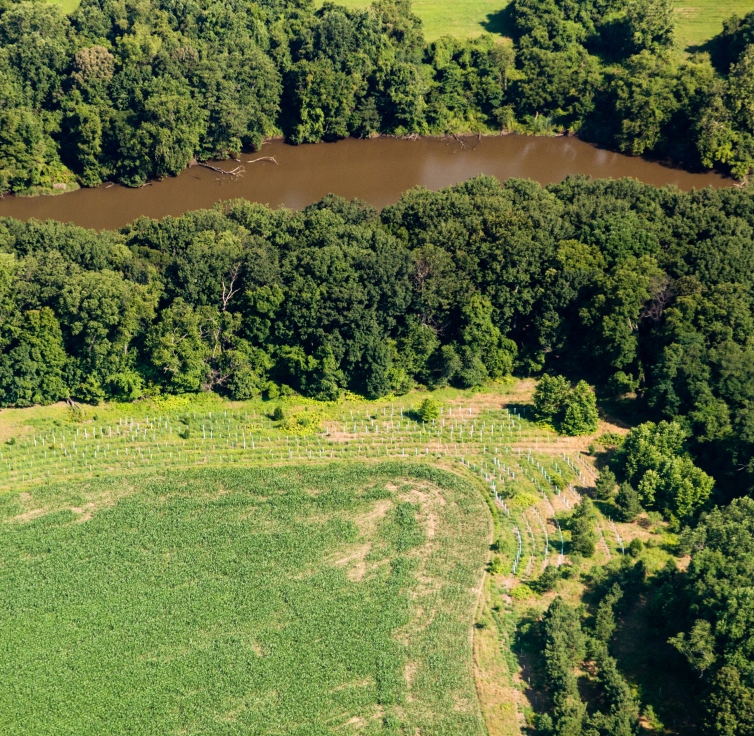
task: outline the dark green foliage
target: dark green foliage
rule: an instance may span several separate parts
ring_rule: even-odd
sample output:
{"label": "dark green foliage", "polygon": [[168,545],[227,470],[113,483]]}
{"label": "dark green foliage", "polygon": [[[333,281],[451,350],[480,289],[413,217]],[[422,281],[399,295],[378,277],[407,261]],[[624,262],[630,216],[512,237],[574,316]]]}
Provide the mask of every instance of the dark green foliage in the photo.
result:
{"label": "dark green foliage", "polygon": [[562,577],[560,568],[553,564],[549,564],[537,579],[528,583],[529,586],[538,593],[542,594],[554,589],[558,580]]}
{"label": "dark green foliage", "polygon": [[618,584],[614,583],[612,587],[604,597],[600,601],[597,607],[594,620],[594,635],[596,639],[607,644],[610,640],[615,629],[615,615],[614,610],[615,604],[623,597],[623,592]]}
{"label": "dark green foliage", "polygon": [[626,522],[631,522],[643,511],[638,493],[634,489],[628,481],[620,484],[618,492],[615,499],[616,505],[621,519]]}
{"label": "dark green foliage", "polygon": [[754,606],[750,592],[754,569],[754,502],[749,498],[736,499],[727,508],[713,510],[686,539],[692,558],[686,573],[673,575],[668,584],[671,594],[665,616],[672,643],[700,678],[705,696],[706,723],[705,733],[739,736],[750,733],[754,724],[754,659],[751,654],[754,643],[754,628],[751,624]]}
{"label": "dark green foliage", "polygon": [[586,718],[586,704],[581,700],[574,670],[586,656],[586,639],[582,631],[578,614],[558,596],[550,605],[543,619],[544,646],[543,648],[548,685],[552,693],[554,704],[552,715],[552,733],[561,736],[579,736]]}
{"label": "dark green foliage", "polygon": [[[96,233],[57,223],[0,221],[0,401],[5,405],[51,402],[69,396],[77,400],[132,399],[157,391],[176,393],[212,390],[240,400],[263,394],[276,399],[281,384],[312,397],[331,400],[347,389],[371,397],[408,391],[414,386],[470,386],[514,372],[524,376],[547,370],[536,391],[537,414],[570,432],[592,431],[596,417],[592,384],[599,393],[629,393],[655,421],[634,430],[616,454],[615,474],[631,484],[647,507],[684,520],[712,499],[748,494],[754,484],[754,300],[754,198],[746,188],[685,193],[629,181],[591,181],[576,177],[546,188],[531,182],[480,177],[440,192],[414,189],[380,213],[365,204],[329,197],[299,213],[238,201],[156,222],[142,218],[120,231]],[[81,61],[82,69],[99,64],[109,74],[107,57],[99,51]]]}
{"label": "dark green foliage", "polygon": [[605,642],[598,639],[590,642],[590,648],[599,672],[599,680],[607,702],[609,706],[608,712],[600,712],[593,714],[590,718],[590,726],[605,736],[635,736],[643,731],[639,723],[639,704],[633,694],[631,688],[617,668],[617,661],[610,656],[608,648]]}
{"label": "dark green foliage", "polygon": [[644,549],[644,544],[639,537],[634,537],[636,538],[632,539],[627,548],[628,553],[633,557],[638,557]]}
{"label": "dark green foliage", "polygon": [[581,502],[575,509],[568,523],[571,533],[571,546],[573,551],[587,558],[592,557],[596,550],[597,535],[595,529],[596,513],[593,503],[588,497],[584,497]]}
{"label": "dark green foliage", "polygon": [[[367,10],[287,0],[256,3],[237,0],[176,6],[164,0],[114,5],[107,0],[84,0],[69,17],[52,4],[5,1],[0,12],[0,191],[39,191],[112,179],[131,186],[178,173],[193,159],[234,157],[281,130],[295,144],[379,133],[412,134],[492,131],[519,126],[540,134],[571,129],[635,155],[652,151],[695,164],[728,166],[741,178],[754,166],[753,70],[754,66],[753,15],[730,19],[713,45],[714,67],[706,57],[685,58],[673,50],[673,11],[669,0],[571,3],[566,0],[516,0],[510,7],[514,42],[499,43],[489,35],[465,41],[444,37],[428,45],[408,0],[380,0]],[[478,367],[471,366],[468,380],[478,380]],[[606,329],[625,329],[626,323],[617,321]],[[629,303],[638,295],[623,294]]]}
{"label": "dark green foliage", "polygon": [[600,473],[596,483],[596,492],[597,498],[604,500],[608,500],[612,498],[617,482],[615,474],[608,468],[604,468]]}
{"label": "dark green foliage", "polygon": [[[639,733],[639,707],[626,680],[618,670],[616,660],[610,656],[605,642],[613,629],[608,625],[602,638],[587,639],[582,629],[578,613],[559,597],[554,599],[543,617],[543,647],[546,683],[554,705],[551,713],[540,714],[537,720],[538,732],[560,736],[578,736],[585,733],[609,736],[633,736]],[[599,684],[602,691],[600,709],[587,714],[586,704],[581,700],[575,670],[581,667],[588,653],[597,667]],[[612,607],[622,594],[621,588],[616,583],[604,598],[598,611],[598,618],[607,620],[606,615],[600,616],[599,610],[612,616]]]}

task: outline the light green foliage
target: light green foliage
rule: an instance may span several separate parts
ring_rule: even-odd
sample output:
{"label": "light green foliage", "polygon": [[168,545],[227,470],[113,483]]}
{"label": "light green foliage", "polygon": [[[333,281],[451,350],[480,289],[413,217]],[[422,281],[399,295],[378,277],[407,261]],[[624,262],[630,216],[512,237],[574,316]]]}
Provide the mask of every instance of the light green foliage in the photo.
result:
{"label": "light green foliage", "polygon": [[666,514],[682,518],[692,515],[710,496],[715,481],[694,464],[685,452],[685,432],[679,423],[662,421],[658,424],[647,422],[631,430],[622,446],[618,455],[617,464],[631,484],[636,484],[636,489],[643,505],[649,508],[658,508]]}
{"label": "light green foliage", "polygon": [[551,419],[556,417],[561,413],[566,402],[570,391],[570,386],[567,380],[562,376],[554,376],[544,375],[537,384],[534,394],[534,406],[538,416],[544,419]]}
{"label": "light green foliage", "polygon": [[551,421],[561,432],[573,436],[591,434],[597,430],[599,416],[596,403],[596,398],[592,389],[585,381],[580,381],[573,389],[563,376],[543,376],[535,390],[534,399],[535,409],[539,417]]}
{"label": "light green foliage", "polygon": [[677,45],[681,48],[686,49],[700,46],[723,30],[723,23],[734,14],[741,17],[754,10],[754,0],[727,0],[723,3],[712,0],[676,0],[675,4],[676,16],[676,30],[675,34]]}
{"label": "light green foliage", "polygon": [[594,391],[583,379],[571,391],[565,403],[565,414],[560,426],[561,430],[566,434],[573,436],[592,434],[597,431],[599,418]]}
{"label": "light green foliage", "polygon": [[[355,718],[374,725],[371,733],[383,733],[387,721],[397,730],[484,734],[472,677],[470,629],[486,547],[486,527],[477,523],[482,509],[478,492],[448,474],[396,465],[267,470],[226,470],[144,475],[134,483],[115,478],[36,489],[30,495],[6,494],[2,499],[0,598],[5,611],[0,627],[8,655],[0,659],[3,690],[0,723],[1,731],[31,730],[48,733],[67,730],[82,734],[162,734],[187,730],[210,734],[269,732],[339,734]],[[392,480],[407,484],[433,482],[449,503],[436,506],[436,545],[426,550],[417,507],[401,501],[400,492],[386,489]],[[421,575],[438,582],[429,599],[420,590]],[[417,626],[417,605],[434,619],[430,627]],[[363,523],[387,504],[390,510],[375,523]],[[413,674],[410,688],[404,672],[410,662]],[[366,571],[353,573],[358,561]]]}
{"label": "light green foliage", "polygon": [[706,670],[715,663],[716,657],[714,649],[715,641],[709,620],[699,619],[694,623],[687,639],[683,631],[668,641],[680,652],[685,656],[691,666],[703,676]]}
{"label": "light green foliage", "polygon": [[431,398],[427,398],[422,401],[418,411],[419,416],[423,422],[430,422],[439,418],[440,414],[440,408],[437,402]]}

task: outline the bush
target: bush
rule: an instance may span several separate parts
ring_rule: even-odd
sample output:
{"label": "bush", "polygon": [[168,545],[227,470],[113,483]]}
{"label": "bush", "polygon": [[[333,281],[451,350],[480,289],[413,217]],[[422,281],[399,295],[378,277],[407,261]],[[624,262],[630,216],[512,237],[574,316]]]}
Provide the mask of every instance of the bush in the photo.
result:
{"label": "bush", "polygon": [[616,499],[616,503],[622,520],[628,522],[633,521],[643,510],[639,500],[638,494],[629,483],[624,482],[620,486]]}
{"label": "bush", "polygon": [[601,471],[596,483],[596,493],[598,499],[605,500],[609,500],[612,496],[617,483],[615,474],[608,468]]}
{"label": "bush", "polygon": [[281,405],[277,405],[274,409],[272,416],[273,421],[280,422],[285,419],[285,413]]}
{"label": "bush", "polygon": [[580,504],[576,508],[571,519],[570,524],[572,539],[572,549],[577,553],[587,558],[592,557],[596,550],[596,534],[594,528],[594,521],[596,515],[593,504],[590,499],[585,497]]}
{"label": "bush", "polygon": [[440,417],[439,406],[435,400],[431,398],[426,398],[420,406],[418,413],[422,421],[427,422],[427,423]]}
{"label": "bush", "polygon": [[630,555],[635,558],[639,556],[644,549],[645,545],[640,538],[636,537],[637,538],[632,539],[627,549]]}
{"label": "bush", "polygon": [[584,381],[580,381],[567,397],[565,404],[565,415],[561,423],[561,431],[570,436],[577,436],[591,434],[597,430],[599,417],[597,408],[595,395],[591,387]]}
{"label": "bush", "polygon": [[595,395],[591,387],[582,380],[572,389],[566,379],[561,376],[544,376],[537,385],[534,396],[535,413],[539,419],[549,421],[562,432],[571,436],[576,436],[590,434],[596,431],[598,426],[598,414]]}
{"label": "bush", "polygon": [[549,563],[537,580],[530,582],[529,585],[535,592],[542,594],[547,592],[553,589],[558,581],[561,577],[561,570],[556,566]]}

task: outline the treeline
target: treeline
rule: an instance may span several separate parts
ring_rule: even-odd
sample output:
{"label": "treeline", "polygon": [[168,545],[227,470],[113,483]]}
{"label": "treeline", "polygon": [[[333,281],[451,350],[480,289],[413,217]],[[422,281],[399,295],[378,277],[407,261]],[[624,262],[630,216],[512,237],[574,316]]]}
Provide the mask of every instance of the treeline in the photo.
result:
{"label": "treeline", "polygon": [[[743,188],[688,193],[656,188],[630,180],[594,181],[578,178],[544,188],[532,182],[481,177],[440,192],[414,189],[380,213],[366,204],[330,197],[301,211],[275,210],[241,200],[158,222],[142,218],[118,232],[95,232],[53,222],[0,220],[0,405],[17,407],[69,397],[84,401],[128,400],[157,391],[177,393],[212,389],[239,399],[291,389],[319,399],[333,399],[346,389],[371,397],[406,392],[416,384],[474,386],[512,373],[527,375],[549,372],[588,382],[606,396],[634,395],[649,419],[674,421],[636,437],[635,460],[620,471],[648,503],[666,504],[666,479],[689,470],[682,454],[688,451],[730,497],[750,492],[754,475],[754,195]],[[547,404],[561,429],[582,424],[590,432],[596,419],[589,389],[554,380]]]}
{"label": "treeline", "polygon": [[660,577],[660,591],[655,608],[657,625],[670,636],[670,642],[684,658],[695,675],[704,712],[703,732],[717,736],[743,736],[754,733],[754,617],[754,601],[750,587],[754,574],[754,501],[748,497],[733,501],[727,508],[713,510],[696,528],[687,530],[682,539],[682,551],[691,555],[691,561],[686,572],[669,569]]}
{"label": "treeline", "polygon": [[672,0],[596,0],[574,3],[563,0],[515,0],[506,11],[514,43],[495,41],[490,35],[466,42],[447,37],[426,45],[418,18],[411,13],[409,0],[377,0],[370,10],[348,10],[329,3],[316,10],[313,0],[233,0],[175,3],[162,0],[86,0],[68,17],[49,2],[0,0],[0,192],[49,191],[111,180],[137,187],[150,178],[177,174],[194,159],[229,158],[279,133],[295,144],[385,133],[400,135],[523,130],[542,133],[570,131],[636,155],[649,151],[693,164],[729,166],[737,177],[746,177],[754,163],[754,86],[754,15],[731,19],[708,52],[686,59],[673,46]]}
{"label": "treeline", "polygon": [[[634,647],[657,649],[647,661],[658,663],[652,682],[677,678],[676,688],[683,687],[686,701],[700,704],[691,717],[700,733],[712,736],[747,736],[754,731],[754,628],[751,624],[754,610],[750,584],[754,573],[754,500],[742,498],[702,516],[697,525],[682,532],[676,552],[690,557],[687,568],[679,569],[674,558],[655,574],[648,574],[641,540],[634,539],[624,555],[581,576],[586,585],[583,605],[575,609],[556,596],[541,619],[520,629],[521,645],[526,646],[528,639],[539,654],[539,666],[534,670],[537,687],[541,686],[549,700],[536,717],[537,733],[561,736],[627,736],[644,732],[639,722],[640,704],[646,719],[676,715],[681,723],[690,716],[679,711],[684,705],[665,696],[667,711],[656,715],[650,704],[660,705],[655,689],[642,676],[632,689],[618,668],[626,663],[613,657],[615,635],[628,619],[634,619],[622,635],[634,637]],[[541,594],[558,587],[560,579],[574,576],[573,568],[549,566],[531,586]],[[647,626],[647,641],[637,639],[637,620]],[[618,650],[626,654],[625,644]]]}
{"label": "treeline", "polygon": [[[553,705],[547,713],[537,714],[537,733],[555,736],[633,736],[640,733],[639,716],[639,705],[623,675],[619,672],[616,660],[609,654],[609,645],[615,626],[614,607],[624,594],[617,582],[601,599],[590,625],[583,625],[578,612],[558,596],[551,603],[541,622],[540,646],[544,662],[544,682]],[[585,669],[587,659],[591,664],[591,669],[599,695],[599,706],[592,703],[590,710],[580,694],[577,672]],[[633,571],[627,565],[624,575],[630,576]]]}

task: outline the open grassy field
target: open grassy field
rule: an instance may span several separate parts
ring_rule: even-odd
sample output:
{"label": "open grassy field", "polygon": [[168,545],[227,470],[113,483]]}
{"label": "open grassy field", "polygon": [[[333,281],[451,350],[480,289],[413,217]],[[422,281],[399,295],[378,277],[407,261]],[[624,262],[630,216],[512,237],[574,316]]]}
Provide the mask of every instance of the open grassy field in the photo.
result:
{"label": "open grassy field", "polygon": [[[413,0],[413,9],[423,20],[426,38],[431,42],[443,35],[451,35],[459,37],[471,37],[487,31],[497,34],[507,35],[503,10],[509,3],[505,0],[457,0],[451,3],[444,0]],[[723,20],[735,13],[741,16],[754,9],[754,0],[675,0],[677,16],[676,34],[678,45],[684,49],[702,44],[721,31]],[[372,0],[339,0],[340,4],[350,7],[368,7]]]}
{"label": "open grassy field", "polygon": [[[449,35],[461,38],[477,36],[485,32],[502,35],[508,35],[504,12],[510,0],[456,0],[452,3],[445,0],[413,0],[413,9],[423,20],[426,39],[431,42],[444,35]],[[678,45],[684,49],[701,45],[722,30],[723,20],[734,14],[743,15],[754,10],[754,0],[723,0],[719,2],[712,0],[676,0],[677,25],[676,33]],[[371,5],[371,0],[338,0],[338,4],[353,8],[363,8]],[[79,4],[79,0],[48,0],[58,3],[66,13],[72,12]]]}
{"label": "open grassy field", "polygon": [[75,484],[60,484],[0,497],[2,565],[0,569],[0,636],[4,652],[0,660],[0,733],[153,734],[390,734],[407,733],[483,735],[484,730],[473,683],[471,627],[491,532],[478,491],[447,472],[393,463],[278,469],[211,470],[182,473],[155,472],[138,478],[111,477]]}
{"label": "open grassy field", "polygon": [[[549,565],[576,565],[579,572],[560,582],[559,593],[578,604],[590,568],[618,563],[635,535],[654,545],[644,553],[648,569],[657,569],[670,559],[662,523],[616,523],[608,505],[598,510],[596,555],[590,560],[573,559],[562,521],[597,478],[590,437],[566,438],[531,420],[532,381],[508,381],[478,391],[438,390],[439,418],[425,424],[416,413],[425,391],[371,402],[353,396],[327,405],[295,397],[277,401],[227,402],[212,394],[159,398],[130,404],[72,408],[64,405],[1,412],[0,422],[0,606],[10,613],[0,624],[6,655],[1,660],[0,731],[54,733],[129,733],[394,734],[518,736],[538,706],[525,649],[514,647],[519,628],[547,606],[553,594],[538,595],[528,585]],[[641,689],[654,670],[637,661],[634,682]],[[489,555],[497,574],[481,576]],[[599,432],[624,430],[603,421]],[[275,406],[282,407],[284,419],[272,419]]]}
{"label": "open grassy field", "polygon": [[[431,41],[445,35],[449,35],[461,38],[477,36],[485,32],[505,34],[502,11],[508,4],[508,0],[457,0],[450,2],[443,0],[412,0],[413,11],[422,19],[426,40]],[[351,8],[364,8],[371,6],[371,0],[338,0],[338,4]],[[323,0],[316,0],[320,5]]]}
{"label": "open grassy field", "polygon": [[677,23],[676,30],[677,44],[683,48],[699,46],[722,31],[723,21],[734,14],[742,16],[749,12],[754,11],[754,0],[676,0]]}

